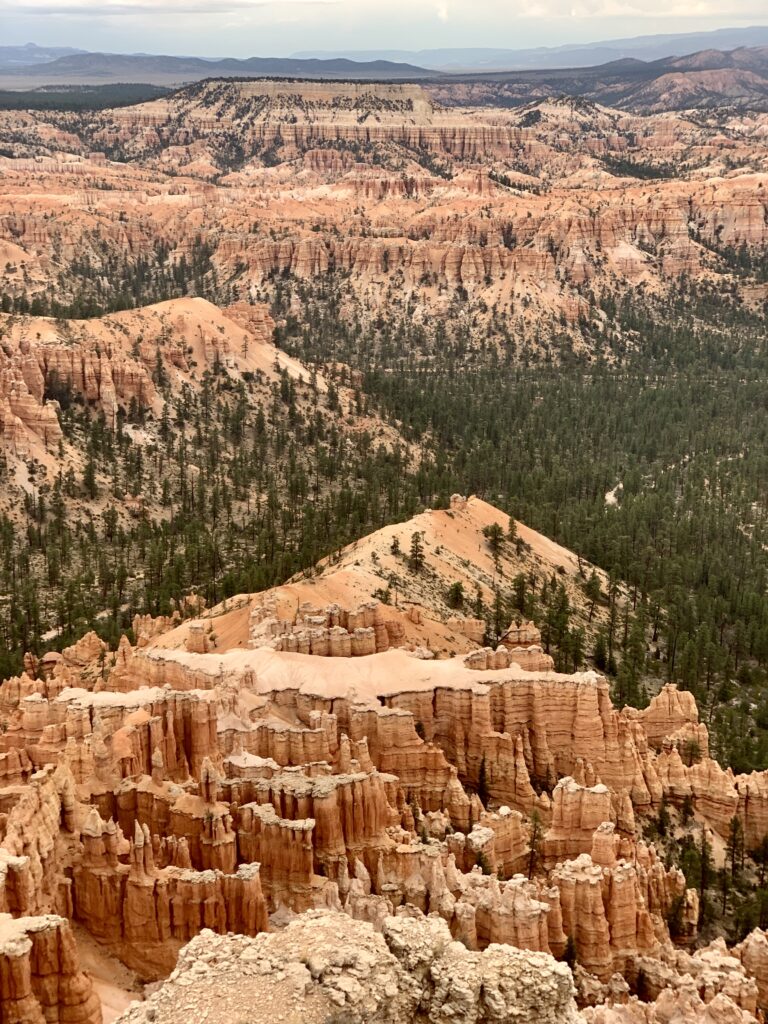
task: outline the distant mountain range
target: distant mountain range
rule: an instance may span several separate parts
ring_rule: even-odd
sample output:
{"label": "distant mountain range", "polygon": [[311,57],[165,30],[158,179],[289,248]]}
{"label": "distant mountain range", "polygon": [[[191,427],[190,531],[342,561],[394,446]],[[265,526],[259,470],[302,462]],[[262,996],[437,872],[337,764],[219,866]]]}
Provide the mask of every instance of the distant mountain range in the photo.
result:
{"label": "distant mountain range", "polygon": [[695,108],[706,109],[728,106],[768,111],[768,46],[723,51],[709,49],[685,56],[646,62],[632,58],[624,58],[593,67],[562,69],[543,69],[444,75],[433,80],[429,90],[443,105],[520,106],[542,98],[564,95],[583,98],[607,106],[647,113]]}
{"label": "distant mountain range", "polygon": [[730,28],[698,33],[654,35],[581,44],[523,49],[477,48],[430,49],[417,51],[395,50],[304,51],[292,55],[298,59],[316,58],[329,59],[343,56],[356,61],[382,60],[413,63],[425,68],[442,71],[538,70],[588,67],[627,58],[648,62],[710,49],[727,50],[768,45],[768,26],[754,26],[746,28]]}
{"label": "distant mountain range", "polygon": [[67,47],[42,47],[32,43],[20,46],[0,46],[0,71],[17,68],[28,68],[50,63],[59,58],[87,52]]}
{"label": "distant mountain range", "polygon": [[[727,50],[768,45],[768,25],[681,34],[663,34],[579,44],[521,49],[497,48],[466,48],[411,50],[302,51],[287,57],[265,57],[212,59],[195,56],[99,53],[67,47],[46,47],[31,43],[21,46],[0,46],[0,77],[5,88],[28,88],[46,84],[103,84],[120,81],[171,86],[213,76],[286,76],[342,78],[426,78],[441,73],[571,69],[593,67],[628,58],[648,62],[688,55],[704,50]],[[12,78],[21,79],[15,86]]]}
{"label": "distant mountain range", "polygon": [[[768,27],[680,36],[657,36],[599,44],[601,54],[612,53],[611,60],[585,66],[577,62],[593,51],[588,48],[566,47],[542,51],[429,51],[433,53],[538,53],[543,66],[501,70],[439,71],[413,63],[384,59],[360,61],[344,57],[312,57],[225,59],[159,55],[65,52],[32,45],[24,47],[0,47],[0,88],[12,96],[4,102],[13,106],[12,95],[28,92],[30,105],[36,105],[40,89],[47,95],[65,90],[104,92],[119,83],[135,88],[138,84],[169,89],[212,78],[286,78],[340,80],[404,81],[424,83],[441,103],[516,106],[549,96],[568,95],[635,111],[736,106],[768,110]],[[646,55],[668,48],[682,49],[704,41],[711,45],[683,55],[648,59]],[[752,45],[723,49],[710,44],[742,38],[749,34]],[[116,101],[106,95],[89,97],[93,106]],[[136,101],[129,93],[120,102]],[[68,104],[80,101],[64,96]]]}
{"label": "distant mountain range", "polygon": [[[173,86],[213,77],[287,77],[345,79],[421,79],[435,76],[434,72],[405,63],[396,63],[384,60],[358,62],[345,58],[318,59],[276,58],[260,58],[207,60],[203,58],[137,54],[133,55],[79,52],[59,56],[46,62],[38,60],[28,65],[0,61],[0,86],[11,89],[32,88],[44,85],[89,85],[122,82]],[[8,47],[4,50],[28,50]]]}

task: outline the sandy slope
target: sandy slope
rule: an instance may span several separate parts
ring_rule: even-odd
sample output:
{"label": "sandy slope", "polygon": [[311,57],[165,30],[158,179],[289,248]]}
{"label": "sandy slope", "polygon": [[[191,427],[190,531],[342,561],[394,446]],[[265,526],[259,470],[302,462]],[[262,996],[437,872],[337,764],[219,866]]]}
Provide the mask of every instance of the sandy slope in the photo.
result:
{"label": "sandy slope", "polygon": [[[517,533],[530,548],[517,555],[514,544],[506,542],[497,572],[483,529],[497,522],[507,534],[510,517],[478,497],[471,497],[463,510],[427,510],[404,524],[388,525],[322,562],[320,574],[311,578],[296,577],[285,585],[259,595],[240,595],[207,612],[215,639],[215,650],[221,652],[248,647],[250,611],[269,597],[277,600],[279,618],[292,619],[301,604],[308,602],[319,608],[334,603],[350,609],[389,590],[390,604],[384,607],[384,615],[403,621],[406,643],[425,646],[441,657],[468,651],[476,646],[447,622],[458,613],[446,604],[447,590],[453,582],[461,582],[468,601],[460,614],[472,615],[471,604],[478,586],[486,604],[492,603],[494,586],[507,589],[518,574],[535,574],[538,586],[554,574],[565,585],[578,617],[585,621],[588,607],[581,586],[593,567],[583,561],[580,575],[578,556],[521,523],[517,523]],[[417,575],[408,570],[407,557],[413,533],[422,534],[426,568]],[[188,632],[187,623],[153,641],[160,648],[183,648]],[[413,607],[419,610],[421,622],[411,620]],[[401,554],[392,553],[393,540],[398,539]],[[599,610],[593,624],[601,622]]]}
{"label": "sandy slope", "polygon": [[73,921],[72,925],[77,943],[80,964],[91,976],[102,1006],[103,1024],[112,1024],[131,1003],[142,998],[142,987],[133,973],[115,958],[106,953],[97,941],[80,925]]}

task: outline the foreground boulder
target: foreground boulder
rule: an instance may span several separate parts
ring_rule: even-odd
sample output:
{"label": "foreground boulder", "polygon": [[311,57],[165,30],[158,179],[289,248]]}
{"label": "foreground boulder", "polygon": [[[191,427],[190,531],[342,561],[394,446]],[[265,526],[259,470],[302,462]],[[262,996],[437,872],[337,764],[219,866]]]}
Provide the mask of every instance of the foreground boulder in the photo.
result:
{"label": "foreground boulder", "polygon": [[209,1024],[328,1021],[350,1024],[482,1024],[505,1021],[526,1024],[578,1024],[570,969],[550,956],[493,944],[482,953],[472,952],[453,940],[443,920],[405,914],[386,918],[381,935],[370,926],[334,912],[311,911],[295,919],[284,931],[250,938],[202,932],[183,949],[170,980],[146,1002],[128,1009],[117,1024],[169,1024],[203,1019]]}

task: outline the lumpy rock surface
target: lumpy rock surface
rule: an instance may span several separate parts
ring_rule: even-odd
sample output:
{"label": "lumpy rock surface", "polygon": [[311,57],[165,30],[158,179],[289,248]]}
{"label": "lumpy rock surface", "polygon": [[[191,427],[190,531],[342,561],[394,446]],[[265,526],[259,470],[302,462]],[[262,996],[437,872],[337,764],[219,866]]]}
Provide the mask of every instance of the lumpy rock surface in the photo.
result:
{"label": "lumpy rock surface", "polygon": [[311,911],[292,921],[284,931],[250,938],[202,932],[185,947],[168,982],[145,1003],[133,1006],[119,1020],[118,1024],[172,1024],[199,1020],[212,1024],[266,1024],[270,1022],[316,1024],[412,1024],[481,1024],[504,1021],[519,1024],[576,1024],[581,1019],[575,1009],[571,971],[548,955],[493,944],[479,954],[452,940],[446,924],[439,918],[400,916],[386,918],[381,934],[368,925],[335,912]]}

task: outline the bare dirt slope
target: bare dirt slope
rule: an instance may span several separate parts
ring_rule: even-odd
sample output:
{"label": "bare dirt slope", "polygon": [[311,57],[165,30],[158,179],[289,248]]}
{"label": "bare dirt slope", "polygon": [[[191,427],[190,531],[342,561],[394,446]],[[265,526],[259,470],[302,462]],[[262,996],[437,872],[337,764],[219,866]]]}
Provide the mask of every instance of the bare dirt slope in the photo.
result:
{"label": "bare dirt slope", "polygon": [[[425,647],[441,657],[473,650],[479,645],[460,632],[449,620],[472,614],[478,590],[486,610],[492,604],[496,587],[506,591],[520,573],[537,580],[537,586],[553,578],[564,584],[577,620],[587,626],[589,605],[582,586],[594,568],[559,545],[521,523],[515,523],[516,536],[524,543],[504,540],[497,566],[484,530],[497,523],[508,538],[510,516],[475,496],[451,509],[425,511],[405,523],[387,526],[322,561],[319,575],[296,577],[285,585],[261,594],[237,596],[205,613],[218,652],[248,647],[250,612],[256,607],[274,599],[280,617],[289,621],[304,602],[319,607],[336,604],[349,609],[376,598],[388,601],[383,610],[385,617],[402,621],[407,644]],[[160,648],[183,648],[190,632],[188,622],[152,641]],[[413,534],[420,535],[424,552],[424,568],[414,574],[407,565]],[[450,606],[447,593],[452,584],[461,583],[466,599],[459,610]],[[594,629],[603,619],[598,607],[589,629]],[[602,571],[596,570],[605,588],[606,579]]]}

